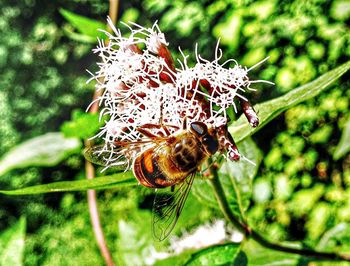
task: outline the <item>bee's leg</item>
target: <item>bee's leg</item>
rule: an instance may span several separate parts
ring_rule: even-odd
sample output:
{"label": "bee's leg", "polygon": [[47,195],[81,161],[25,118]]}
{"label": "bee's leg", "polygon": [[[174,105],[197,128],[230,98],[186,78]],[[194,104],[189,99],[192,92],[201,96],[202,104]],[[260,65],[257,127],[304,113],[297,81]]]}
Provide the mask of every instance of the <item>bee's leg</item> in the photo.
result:
{"label": "bee's leg", "polygon": [[[158,129],[162,128],[164,131],[167,137],[171,135],[171,133],[168,128],[173,128],[177,130],[179,130],[179,127],[174,125],[162,124],[161,125],[157,124],[147,123],[137,128],[146,129]],[[159,132],[159,133],[160,137],[164,137],[163,134],[160,134],[162,132]]]}
{"label": "bee's leg", "polygon": [[164,123],[163,116],[163,103],[162,101],[160,108],[160,113],[159,126],[163,129],[167,136],[171,135],[170,134],[170,131],[165,127],[163,121]]}
{"label": "bee's leg", "polygon": [[187,128],[187,117],[185,116],[183,121],[183,125],[181,126],[183,126],[183,130],[186,130]]}
{"label": "bee's leg", "polygon": [[[174,128],[178,130],[179,128],[179,127],[174,125],[158,124],[154,124],[148,123],[146,124],[145,124],[139,127],[139,128],[148,129],[158,129],[162,128],[164,131],[166,135],[166,136],[170,136],[171,134],[168,128],[169,127]],[[163,137],[163,134],[158,134],[162,136],[160,137]]]}
{"label": "bee's leg", "polygon": [[[137,129],[138,131],[146,136],[148,136],[149,137],[149,134],[152,134],[153,136],[164,137],[164,134],[162,132],[157,132],[157,134],[154,134],[150,132],[148,130],[143,131],[142,129],[159,129],[162,128],[162,126],[158,124],[147,123],[138,127],[138,129]],[[145,134],[148,134],[146,133],[144,134],[145,131],[147,131],[149,133],[148,135],[145,135]],[[139,129],[141,129],[141,131]],[[142,132],[141,132],[142,131]]]}
{"label": "bee's leg", "polygon": [[160,129],[161,127],[161,125],[149,123],[145,123],[147,124],[144,124],[138,127],[138,128],[149,129],[155,129],[153,128]]}
{"label": "bee's leg", "polygon": [[233,161],[238,161],[240,158],[240,154],[236,145],[232,137],[228,131],[227,125],[224,125],[217,128],[217,135],[219,142],[219,151],[222,153],[226,151],[229,159]]}
{"label": "bee's leg", "polygon": [[169,135],[170,137],[171,133],[168,128],[175,128],[173,129],[178,130],[181,128],[177,127],[179,126],[167,124],[163,124],[161,125],[168,137]]}
{"label": "bee's leg", "polygon": [[141,127],[138,127],[137,130],[139,132],[143,135],[153,140],[156,140],[160,138],[160,136],[158,136],[147,130]]}
{"label": "bee's leg", "polygon": [[171,192],[173,193],[175,190],[175,186],[173,186],[175,185],[171,186]]}
{"label": "bee's leg", "polygon": [[171,134],[169,130],[165,124],[164,125],[163,114],[163,102],[161,105],[160,123],[160,126],[164,131],[166,135],[166,136],[170,136]]}
{"label": "bee's leg", "polygon": [[179,127],[179,126],[167,124],[165,125],[164,126],[176,129],[177,130],[181,129]]}
{"label": "bee's leg", "polygon": [[171,135],[171,134],[166,125],[162,124],[161,125],[161,126],[168,137],[169,136]]}

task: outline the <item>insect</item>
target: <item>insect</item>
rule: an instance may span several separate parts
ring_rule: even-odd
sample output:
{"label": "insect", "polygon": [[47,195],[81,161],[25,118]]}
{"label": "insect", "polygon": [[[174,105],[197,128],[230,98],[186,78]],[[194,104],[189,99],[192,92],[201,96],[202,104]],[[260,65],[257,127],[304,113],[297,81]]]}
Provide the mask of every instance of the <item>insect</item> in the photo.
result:
{"label": "insect", "polygon": [[[172,134],[168,131],[167,126],[151,124],[146,124],[138,128],[138,131],[148,139],[144,141],[128,142],[120,142],[116,141],[116,145],[124,150],[134,150],[148,143],[149,147],[138,153],[132,163],[132,170],[139,183],[150,188],[156,188],[156,194],[153,206],[153,232],[155,237],[162,242],[170,233],[174,227],[180,215],[187,197],[192,186],[195,175],[204,161],[217,152],[219,148],[219,143],[217,133],[214,128],[209,128],[205,123],[197,121],[189,123],[189,129],[184,122],[183,129],[179,129]],[[98,147],[93,147],[85,151],[85,157],[94,163],[101,164],[101,159],[98,155]],[[154,135],[149,129],[155,128],[159,129],[163,127],[165,134]],[[165,194],[161,188],[166,188],[170,188],[169,192]]]}

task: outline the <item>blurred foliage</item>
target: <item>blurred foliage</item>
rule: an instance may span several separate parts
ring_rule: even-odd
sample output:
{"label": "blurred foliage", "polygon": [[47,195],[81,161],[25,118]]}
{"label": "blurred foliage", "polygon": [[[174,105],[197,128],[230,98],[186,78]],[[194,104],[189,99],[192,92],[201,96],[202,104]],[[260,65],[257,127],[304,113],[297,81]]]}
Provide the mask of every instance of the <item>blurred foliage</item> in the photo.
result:
{"label": "blurred foliage", "polygon": [[[288,110],[255,135],[253,139],[241,144],[248,147],[245,156],[257,162],[257,167],[247,168],[244,163],[223,165],[221,175],[234,204],[244,188],[250,191],[252,200],[242,199],[243,206],[232,205],[237,214],[247,209],[246,217],[253,226],[274,240],[300,241],[307,246],[321,250],[350,252],[349,232],[350,208],[349,102],[350,96],[349,79],[345,77],[317,97]],[[264,84],[254,84],[257,91],[251,94],[252,102],[269,100],[308,82],[347,61],[350,54],[350,8],[347,0],[239,1],[207,1],[133,0],[120,2],[119,18],[123,21],[134,21],[142,25],[150,25],[157,19],[175,56],[180,57],[177,47],[181,46],[185,54],[190,54],[190,62],[194,62],[194,44],[198,42],[198,52],[206,58],[212,58],[217,39],[221,39],[225,59],[232,58],[249,67],[268,56],[268,62],[250,72],[252,79],[265,79],[277,83],[274,87]],[[0,156],[16,147],[18,143],[49,132],[61,130],[65,136],[83,138],[92,136],[98,127],[96,116],[83,113],[92,97],[94,83],[85,84],[89,76],[84,69],[96,70],[95,58],[91,52],[96,40],[87,29],[74,23],[74,13],[93,19],[97,25],[104,25],[108,11],[108,1],[45,1],[25,0],[15,1],[3,0],[0,5],[0,27],[2,34],[0,41],[0,111],[2,122],[0,126]],[[26,230],[24,265],[71,265],[103,265],[91,228],[85,193],[66,193],[18,197],[0,196],[0,230],[7,230],[0,234],[0,255],[16,250],[18,259],[21,263],[21,245]],[[165,252],[170,241],[154,246],[150,228],[153,191],[139,186],[106,190],[98,192],[102,223],[111,252],[118,265],[140,265],[156,263],[149,260],[157,250]],[[83,158],[79,153],[63,157],[59,164],[50,168],[30,167],[11,171],[1,176],[0,189],[8,189],[69,180],[84,181]],[[211,190],[203,180],[196,180],[193,190],[173,234],[183,236],[200,225],[222,217],[206,197],[210,197]],[[285,254],[262,250],[253,242],[246,242],[237,257],[243,266],[249,256],[251,265],[262,265],[287,258]],[[190,249],[175,259],[158,260],[157,265],[184,264],[195,250]],[[289,265],[301,264],[302,258],[291,256]]]}
{"label": "blurred foliage", "polygon": [[26,218],[21,217],[18,222],[4,232],[1,233],[0,238],[0,265],[22,265],[23,261],[23,257],[25,240]]}
{"label": "blurred foliage", "polygon": [[[63,123],[60,129],[66,137],[75,137],[83,139],[87,139],[96,134],[99,129],[103,124],[103,121],[99,122],[99,115],[97,114],[86,113],[81,111],[82,110],[74,110],[72,113],[72,119],[71,121],[67,121]],[[88,126],[85,125],[90,125]]]}
{"label": "blurred foliage", "polygon": [[311,102],[307,102],[289,110],[285,114],[285,130],[277,133],[271,141],[271,145],[265,157],[258,176],[255,180],[256,194],[253,198],[256,203],[250,210],[250,217],[259,229],[279,238],[284,239],[304,240],[313,244],[318,241],[319,237],[328,229],[342,222],[348,222],[350,217],[348,211],[350,206],[348,201],[350,193],[348,185],[349,173],[349,155],[339,161],[333,161],[333,155],[340,138],[340,128],[344,128],[348,111],[349,90],[343,85],[339,88],[335,88]]}
{"label": "blurred foliage", "polygon": [[[328,87],[328,85],[336,80],[349,70],[350,62],[347,62],[334,69],[327,72],[313,81],[296,88],[282,96],[255,105],[254,108],[259,115],[259,127],[254,128],[249,125],[245,116],[241,115],[237,120],[232,122],[228,129],[237,143],[258,131],[268,123],[285,111],[302,102],[315,97]],[[315,134],[315,136],[319,136],[321,134]]]}

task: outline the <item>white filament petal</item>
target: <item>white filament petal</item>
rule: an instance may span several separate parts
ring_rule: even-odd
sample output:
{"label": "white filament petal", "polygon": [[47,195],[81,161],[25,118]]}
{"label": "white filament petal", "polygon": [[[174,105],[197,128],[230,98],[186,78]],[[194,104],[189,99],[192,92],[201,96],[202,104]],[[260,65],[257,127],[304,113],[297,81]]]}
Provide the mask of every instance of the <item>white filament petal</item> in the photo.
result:
{"label": "white filament petal", "polygon": [[[267,58],[248,69],[239,65],[233,58],[221,64],[219,62],[223,55],[218,41],[215,48],[215,59],[212,61],[202,58],[198,51],[198,47],[196,43],[195,52],[196,64],[192,67],[188,66],[188,56],[179,48],[182,57],[179,61],[181,68],[173,72],[162,57],[158,56],[160,48],[168,45],[164,35],[155,22],[151,28],[146,28],[134,23],[124,24],[130,31],[129,37],[123,37],[119,29],[115,28],[109,17],[108,22],[113,34],[105,32],[109,39],[107,45],[100,39],[97,47],[92,51],[100,57],[99,70],[95,73],[88,72],[93,76],[89,81],[96,80],[96,90],[104,90],[98,101],[101,106],[100,119],[105,121],[104,125],[96,136],[104,138],[105,144],[102,153],[110,153],[104,158],[108,166],[123,164],[131,166],[131,160],[138,150],[116,147],[116,141],[120,142],[125,141],[130,142],[139,141],[145,137],[137,129],[146,124],[164,124],[171,125],[168,130],[173,134],[177,128],[181,128],[185,117],[188,124],[192,121],[202,121],[213,127],[218,127],[227,124],[227,109],[233,107],[237,113],[236,98],[247,100],[244,94],[247,90],[253,90],[249,84],[260,82],[271,83],[263,80],[249,81],[248,72],[268,59]],[[139,43],[146,48],[142,51],[138,48]],[[167,76],[168,83],[160,77]],[[223,67],[228,64],[232,65],[228,68]],[[202,97],[205,102],[197,100]],[[236,152],[232,149],[227,152]]]}

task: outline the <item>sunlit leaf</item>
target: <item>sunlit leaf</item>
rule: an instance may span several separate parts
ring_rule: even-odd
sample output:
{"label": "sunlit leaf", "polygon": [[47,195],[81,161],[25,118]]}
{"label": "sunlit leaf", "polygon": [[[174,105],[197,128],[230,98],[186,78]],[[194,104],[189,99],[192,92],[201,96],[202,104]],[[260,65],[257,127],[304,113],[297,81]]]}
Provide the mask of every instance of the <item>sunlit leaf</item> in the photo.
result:
{"label": "sunlit leaf", "polygon": [[195,178],[193,185],[192,190],[191,190],[194,196],[195,195],[201,203],[212,208],[219,208],[213,192],[211,187],[209,181],[200,179],[201,178]]}
{"label": "sunlit leaf", "polygon": [[333,156],[334,159],[337,160],[343,156],[350,151],[350,115],[344,127],[340,141],[337,146]]}
{"label": "sunlit leaf", "polygon": [[81,143],[77,138],[65,138],[62,133],[54,132],[53,133],[49,133],[30,139],[16,146],[3,156],[0,161],[0,175],[5,173],[14,168],[22,168],[30,166],[52,166],[56,165],[70,155],[79,151],[80,151]]}
{"label": "sunlit leaf", "polygon": [[23,216],[17,223],[13,225],[8,229],[0,235],[0,265],[5,265],[18,266],[23,265],[24,242],[25,238],[26,224],[26,220]]}
{"label": "sunlit leaf", "polygon": [[263,127],[269,122],[284,111],[303,101],[310,99],[316,96],[324,90],[332,83],[349,70],[350,66],[350,61],[324,74],[315,80],[302,86],[297,88],[282,96],[266,102],[255,105],[254,107],[259,116],[260,124],[257,128],[252,128],[246,120],[245,116],[243,115],[236,121],[232,123],[229,129],[230,132],[233,136],[236,142],[240,142],[247,137],[252,135]]}
{"label": "sunlit leaf", "polygon": [[104,189],[115,188],[123,186],[130,186],[138,184],[131,171],[128,172],[123,172],[108,176],[98,177],[88,180],[88,179],[73,181],[69,181],[55,182],[47,184],[32,186],[19,189],[11,190],[0,190],[0,194],[11,195],[27,195],[36,194],[57,192],[78,191],[85,191],[89,189]]}
{"label": "sunlit leaf", "polygon": [[247,209],[249,205],[252,194],[252,182],[257,173],[260,164],[262,160],[262,154],[259,148],[251,138],[247,138],[242,142],[238,146],[241,153],[246,159],[242,158],[239,162],[233,162],[228,160],[223,163],[219,171],[220,176],[224,176],[230,180],[234,191],[236,202],[242,216]]}
{"label": "sunlit leaf", "polygon": [[240,244],[228,243],[228,244],[212,246],[199,251],[193,254],[191,258],[185,265],[188,266],[194,266],[211,265],[215,266],[216,265],[233,265],[233,262],[240,250]]}
{"label": "sunlit leaf", "polygon": [[[243,215],[249,204],[252,192],[252,181],[255,176],[261,161],[262,157],[261,153],[259,149],[251,138],[249,138],[239,144],[238,147],[241,154],[245,156],[249,161],[242,159],[238,162],[232,162],[230,161],[224,162],[219,171],[219,177],[224,189],[226,196],[233,211],[237,217],[243,218]],[[200,201],[214,208],[218,208],[217,202],[210,184],[204,180],[197,179],[195,181],[192,189],[195,196],[197,196]]]}
{"label": "sunlit leaf", "polygon": [[[244,241],[241,248],[247,258],[248,264],[246,265],[253,266],[262,266],[260,265],[269,266],[289,266],[304,265],[299,263],[302,258],[299,255],[282,252],[267,248],[262,246],[254,240],[250,239],[248,241]],[[288,246],[295,247],[301,247],[297,244],[291,244]]]}
{"label": "sunlit leaf", "polygon": [[75,28],[77,29],[77,31],[84,35],[95,38],[98,37],[102,39],[106,37],[106,35],[98,30],[99,29],[105,30],[107,26],[103,23],[99,21],[79,15],[69,11],[62,8],[59,11],[64,18]]}

